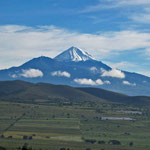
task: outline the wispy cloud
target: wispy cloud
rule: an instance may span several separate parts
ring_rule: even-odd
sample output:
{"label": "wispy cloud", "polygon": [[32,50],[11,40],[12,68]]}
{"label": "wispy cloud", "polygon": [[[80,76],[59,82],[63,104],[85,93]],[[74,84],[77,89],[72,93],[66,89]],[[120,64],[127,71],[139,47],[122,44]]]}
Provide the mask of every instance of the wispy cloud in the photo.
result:
{"label": "wispy cloud", "polygon": [[[88,6],[80,11],[80,13],[92,13],[105,10],[106,9],[120,9],[125,8],[124,11],[124,16],[126,13],[126,17],[131,20],[135,22],[146,23],[150,23],[150,1],[148,0],[106,0],[104,1],[97,1],[99,2],[95,5],[92,5]],[[92,17],[94,21],[95,22],[100,20],[101,19],[96,16],[92,16]]]}
{"label": "wispy cloud", "polygon": [[[115,3],[118,3],[120,5],[136,5],[134,6],[141,5],[139,6],[144,5],[144,6],[150,4],[150,1],[148,0],[123,0],[119,1],[121,0],[114,0],[115,1],[117,2]],[[113,0],[112,0],[109,1],[113,1]]]}
{"label": "wispy cloud", "polygon": [[128,81],[124,81],[122,82],[124,85],[135,86],[136,86],[136,83],[131,83]]}
{"label": "wispy cloud", "polygon": [[141,7],[150,5],[150,1],[148,0],[107,0],[103,1],[99,0],[97,4],[96,5],[92,5],[88,6],[80,11],[82,12],[80,13],[86,13],[99,11],[104,9],[108,9],[117,8],[128,6],[139,6]]}
{"label": "wispy cloud", "polygon": [[123,61],[119,62],[114,63],[116,62],[112,63],[114,62],[104,61],[104,63],[112,67],[112,68],[123,69],[124,70],[125,68],[125,70],[129,68],[129,67],[132,68],[137,67],[137,64],[136,64],[132,62]]}
{"label": "wispy cloud", "polygon": [[132,15],[131,18],[133,20],[137,22],[148,24],[150,23],[150,12],[144,12],[146,13],[141,13]]}
{"label": "wispy cloud", "polygon": [[12,26],[0,26],[0,68],[4,68],[9,67],[13,65],[19,65],[32,58],[37,57],[41,55],[45,55],[47,56],[54,57],[61,52],[66,49],[73,45],[84,49],[98,59],[103,58],[107,56],[111,56],[122,51],[133,51],[136,49],[145,49],[145,51],[150,48],[150,33],[145,33],[133,31],[108,32],[101,34],[87,34],[69,31],[69,30],[59,28],[52,26],[33,27],[23,26],[17,26],[10,25]]}

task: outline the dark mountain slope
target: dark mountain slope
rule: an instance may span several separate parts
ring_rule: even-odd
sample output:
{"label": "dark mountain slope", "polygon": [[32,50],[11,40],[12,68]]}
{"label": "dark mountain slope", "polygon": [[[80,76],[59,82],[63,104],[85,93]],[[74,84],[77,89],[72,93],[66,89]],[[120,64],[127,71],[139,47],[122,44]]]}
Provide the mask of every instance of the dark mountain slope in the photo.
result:
{"label": "dark mountain slope", "polygon": [[61,85],[56,85],[45,83],[31,83],[23,81],[15,80],[17,81],[4,81],[0,82],[0,100],[16,102],[30,103],[39,102],[58,102],[77,102],[81,103],[88,102],[97,102],[95,103],[101,102],[105,103],[110,102],[116,102],[125,104],[140,105],[140,106],[145,105],[150,106],[150,97],[140,96],[133,97],[113,92],[102,89],[96,88],[74,88],[69,86]]}
{"label": "dark mountain slope", "polygon": [[0,99],[2,100],[15,101],[24,102],[29,101],[33,101],[33,102],[39,99],[42,100],[47,100],[52,101],[57,100],[78,101],[82,102],[87,101],[104,102],[104,100],[79,90],[68,86],[59,85],[55,85],[44,83],[37,83],[37,84],[25,82],[23,81],[8,81],[4,82],[0,82]]}
{"label": "dark mountain slope", "polygon": [[26,89],[30,88],[33,84],[31,83],[17,80],[15,81],[1,81],[0,84],[0,97],[5,96],[12,94],[12,95],[15,94],[19,93],[26,90]]}
{"label": "dark mountain slope", "polygon": [[129,96],[114,92],[105,90],[104,89],[96,88],[76,88],[82,91],[97,97],[107,100],[107,101],[116,102],[128,104],[139,105],[150,105],[150,97],[142,96]]}

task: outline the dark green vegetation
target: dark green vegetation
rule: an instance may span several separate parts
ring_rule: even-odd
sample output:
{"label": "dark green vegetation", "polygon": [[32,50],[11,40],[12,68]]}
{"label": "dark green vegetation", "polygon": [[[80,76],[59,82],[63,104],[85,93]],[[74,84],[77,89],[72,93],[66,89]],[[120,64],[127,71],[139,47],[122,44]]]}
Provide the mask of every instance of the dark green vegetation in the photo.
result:
{"label": "dark green vegetation", "polygon": [[[0,102],[0,148],[4,146],[8,150],[13,150],[21,148],[25,145],[31,149],[40,150],[91,150],[150,150],[150,112],[149,107],[137,105],[130,105],[126,103],[119,103],[111,101],[106,93],[106,92],[111,93],[107,91],[104,92],[106,97],[98,98],[101,96],[94,94],[96,93],[87,94],[87,92],[66,86],[56,86],[48,84],[33,84],[20,81],[8,82],[0,82],[0,97],[3,98]],[[131,121],[121,120],[116,120],[115,117],[130,118],[136,119]],[[126,113],[120,110],[142,112],[142,114]],[[103,120],[102,117],[113,117],[113,120]],[[114,100],[113,95],[117,95],[116,92],[111,95]],[[123,95],[118,94],[119,95],[125,97]]]}
{"label": "dark green vegetation", "polygon": [[137,105],[150,105],[150,97],[144,96],[129,96],[113,92],[102,89],[96,88],[77,88],[80,90],[87,93],[100,98],[103,99],[104,99],[111,102],[116,102],[128,104]]}
{"label": "dark green vegetation", "polygon": [[3,100],[19,102],[36,103],[34,102],[40,103],[38,102],[44,103],[48,102],[52,103],[52,101],[57,102],[55,101],[64,102],[81,102],[83,103],[85,101],[103,101],[103,100],[90,94],[86,93],[74,88],[67,86],[59,85],[55,85],[44,83],[37,83],[37,84],[21,81],[3,81],[1,82],[0,83],[0,99]]}
{"label": "dark green vegetation", "polygon": [[[116,104],[99,104],[92,106],[93,103],[81,106],[77,105],[67,106],[62,105],[61,108],[58,103],[54,106],[46,105],[28,104],[16,103],[4,102],[0,102],[0,146],[5,147],[9,150],[12,150],[22,146],[26,143],[31,147],[35,149],[39,149],[58,150],[62,148],[67,148],[76,150],[86,150],[88,147],[92,150],[125,150],[129,149],[138,150],[146,150],[150,149],[150,113],[148,109],[128,106]],[[101,116],[126,117],[130,117],[136,119],[135,121],[107,120],[101,120]],[[143,113],[142,115],[134,114],[127,114],[116,112],[120,109],[142,111]]]}
{"label": "dark green vegetation", "polygon": [[74,88],[69,86],[61,85],[56,85],[44,83],[32,83],[21,81],[1,81],[0,84],[0,99],[4,101],[22,102],[25,103],[50,103],[54,102],[55,103],[56,101],[60,103],[78,103],[93,102],[97,103],[98,102],[115,102],[120,103],[137,105],[141,106],[143,105],[147,106],[149,105],[150,107],[150,97],[140,96],[133,96],[133,97],[113,92],[97,88]]}

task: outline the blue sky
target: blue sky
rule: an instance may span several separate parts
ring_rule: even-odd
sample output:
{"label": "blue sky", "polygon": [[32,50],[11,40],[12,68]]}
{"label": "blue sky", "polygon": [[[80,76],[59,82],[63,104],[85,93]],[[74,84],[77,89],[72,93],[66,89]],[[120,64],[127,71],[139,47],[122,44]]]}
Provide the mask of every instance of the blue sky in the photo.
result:
{"label": "blue sky", "polygon": [[0,68],[7,68],[13,65],[19,65],[32,58],[42,55],[46,55],[52,58],[64,50],[72,46],[73,45],[81,48],[87,51],[99,60],[100,60],[114,67],[125,70],[145,74],[150,76],[150,25],[150,0],[4,0],[0,1]]}

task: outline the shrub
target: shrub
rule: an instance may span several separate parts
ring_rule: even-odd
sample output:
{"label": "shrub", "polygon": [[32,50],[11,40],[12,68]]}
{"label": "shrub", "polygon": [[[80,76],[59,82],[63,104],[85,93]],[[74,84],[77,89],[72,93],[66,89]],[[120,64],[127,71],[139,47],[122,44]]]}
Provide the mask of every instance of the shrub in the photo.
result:
{"label": "shrub", "polygon": [[107,143],[110,144],[117,145],[121,145],[121,142],[117,140],[111,140]]}
{"label": "shrub", "polygon": [[28,139],[31,140],[32,140],[32,136],[29,136]]}
{"label": "shrub", "polygon": [[8,136],[8,139],[12,139],[13,137],[12,136]]}
{"label": "shrub", "polygon": [[101,140],[97,142],[99,143],[97,144],[105,144],[105,141]]}
{"label": "shrub", "polygon": [[28,136],[23,136],[23,139],[26,140],[28,139]]}
{"label": "shrub", "polygon": [[96,143],[96,140],[90,139],[85,140],[86,143],[91,143],[92,144]]}

